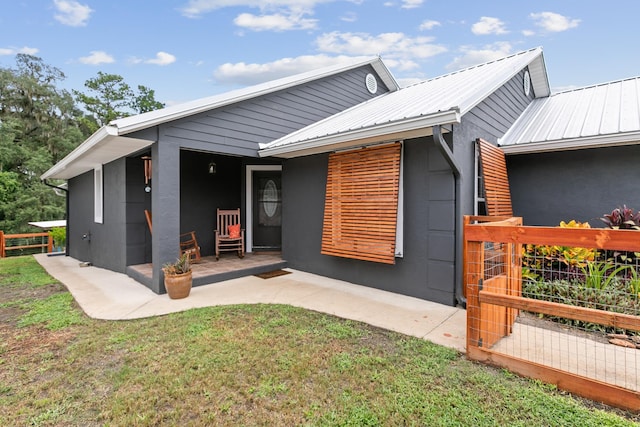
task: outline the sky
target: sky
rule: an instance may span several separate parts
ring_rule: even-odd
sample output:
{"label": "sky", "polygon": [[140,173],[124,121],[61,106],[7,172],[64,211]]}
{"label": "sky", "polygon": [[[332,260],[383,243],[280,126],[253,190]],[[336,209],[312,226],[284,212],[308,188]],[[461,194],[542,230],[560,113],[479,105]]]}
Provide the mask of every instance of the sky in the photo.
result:
{"label": "sky", "polygon": [[640,75],[640,37],[637,30],[640,0],[538,0],[525,2],[520,0],[275,0],[2,0],[0,11],[0,67],[13,69],[17,52],[39,56],[47,64],[57,67],[67,76],[61,87],[87,92],[84,83],[100,72],[121,75],[130,86],[144,85],[154,90],[158,101],[172,105],[338,63],[354,57],[370,58],[379,55],[401,86],[424,80],[535,47],[542,47],[551,87],[554,92],[632,77]]}

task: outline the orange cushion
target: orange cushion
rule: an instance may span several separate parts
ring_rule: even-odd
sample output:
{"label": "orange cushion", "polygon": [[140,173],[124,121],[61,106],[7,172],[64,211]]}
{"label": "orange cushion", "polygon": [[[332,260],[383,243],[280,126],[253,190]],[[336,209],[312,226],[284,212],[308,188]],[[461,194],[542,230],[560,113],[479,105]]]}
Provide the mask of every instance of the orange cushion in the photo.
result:
{"label": "orange cushion", "polygon": [[234,225],[229,225],[228,228],[229,238],[239,238],[240,236],[240,224],[236,224]]}

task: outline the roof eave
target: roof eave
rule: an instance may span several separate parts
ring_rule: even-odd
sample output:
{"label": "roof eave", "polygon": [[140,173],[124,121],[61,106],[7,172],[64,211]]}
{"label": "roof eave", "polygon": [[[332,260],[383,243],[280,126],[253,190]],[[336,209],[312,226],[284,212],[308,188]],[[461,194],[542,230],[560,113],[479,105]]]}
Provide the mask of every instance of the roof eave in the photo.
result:
{"label": "roof eave", "polygon": [[594,148],[600,148],[631,145],[640,145],[640,131],[635,131],[625,133],[575,138],[560,140],[554,140],[538,142],[523,143],[517,144],[500,146],[504,153],[508,155],[537,153],[544,152],[552,152]]}
{"label": "roof eave", "polygon": [[395,139],[405,139],[432,135],[431,128],[436,125],[460,123],[460,113],[458,108],[429,115],[391,123],[380,124],[376,126],[362,129],[358,129],[299,142],[280,147],[266,148],[259,150],[260,157],[270,157],[291,158],[334,151],[341,149],[387,141]]}
{"label": "roof eave", "polygon": [[110,126],[103,126],[69,154],[47,171],[40,176],[41,180],[52,179],[69,179],[88,171],[100,165],[108,163],[118,158],[126,156],[141,150],[152,145],[154,141],[123,137],[118,135],[116,129]]}

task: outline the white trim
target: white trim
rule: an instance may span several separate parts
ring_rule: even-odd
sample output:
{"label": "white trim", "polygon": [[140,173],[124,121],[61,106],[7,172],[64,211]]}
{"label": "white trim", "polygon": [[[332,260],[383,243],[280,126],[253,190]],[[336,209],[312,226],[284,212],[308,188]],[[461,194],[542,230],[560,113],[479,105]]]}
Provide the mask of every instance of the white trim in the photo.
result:
{"label": "white trim", "polygon": [[629,132],[625,133],[613,134],[605,136],[596,136],[572,138],[563,140],[558,140],[539,142],[533,142],[505,145],[498,145],[505,154],[524,154],[540,152],[548,152],[594,148],[598,148],[631,145],[636,145],[640,143],[640,132]]}
{"label": "white trim", "polygon": [[253,203],[253,171],[282,171],[282,165],[246,165],[245,193],[246,197],[245,198],[246,202],[245,209],[245,233],[246,237],[245,248],[245,252],[251,253],[253,248],[253,215],[252,211]]}
{"label": "white trim", "polygon": [[[369,128],[353,129],[334,134],[322,136],[315,136],[311,138],[294,142],[280,142],[292,140],[304,130],[312,128],[315,124],[286,136],[269,144],[264,148],[260,149],[258,153],[261,157],[271,156],[287,158],[333,151],[342,148],[393,139],[396,140],[428,135],[432,126],[457,123],[461,123],[461,115],[457,108],[424,116],[406,119],[398,122],[378,124]],[[324,119],[320,124],[328,119]]]}
{"label": "white trim", "polygon": [[103,178],[103,169],[102,164],[94,168],[94,222],[101,224],[103,223],[103,195],[104,191]]}
{"label": "white trim", "polygon": [[400,141],[401,147],[401,152],[399,177],[398,202],[396,224],[395,258],[403,258],[404,254],[404,177],[403,179],[404,171],[404,141]]}

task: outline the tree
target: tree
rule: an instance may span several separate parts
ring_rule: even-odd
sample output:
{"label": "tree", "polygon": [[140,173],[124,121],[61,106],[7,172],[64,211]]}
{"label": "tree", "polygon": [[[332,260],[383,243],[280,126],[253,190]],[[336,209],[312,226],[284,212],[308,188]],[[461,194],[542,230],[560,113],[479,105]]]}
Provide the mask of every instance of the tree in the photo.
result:
{"label": "tree", "polygon": [[16,68],[0,68],[0,188],[0,229],[6,232],[17,232],[29,230],[28,221],[62,219],[65,214],[64,198],[56,196],[52,190],[39,180],[40,175],[61,159],[80,143],[84,137],[77,125],[77,120],[81,115],[69,91],[57,89],[57,84],[66,77],[60,70],[46,64],[40,58],[19,53],[16,57]]}
{"label": "tree", "polygon": [[123,77],[118,75],[98,72],[98,76],[85,82],[85,86],[90,90],[90,95],[74,90],[73,92],[78,102],[81,103],[95,121],[96,126],[94,130],[116,119],[129,116],[133,114],[147,112],[161,108],[165,105],[155,100],[155,91],[139,84],[137,93],[125,82]]}

